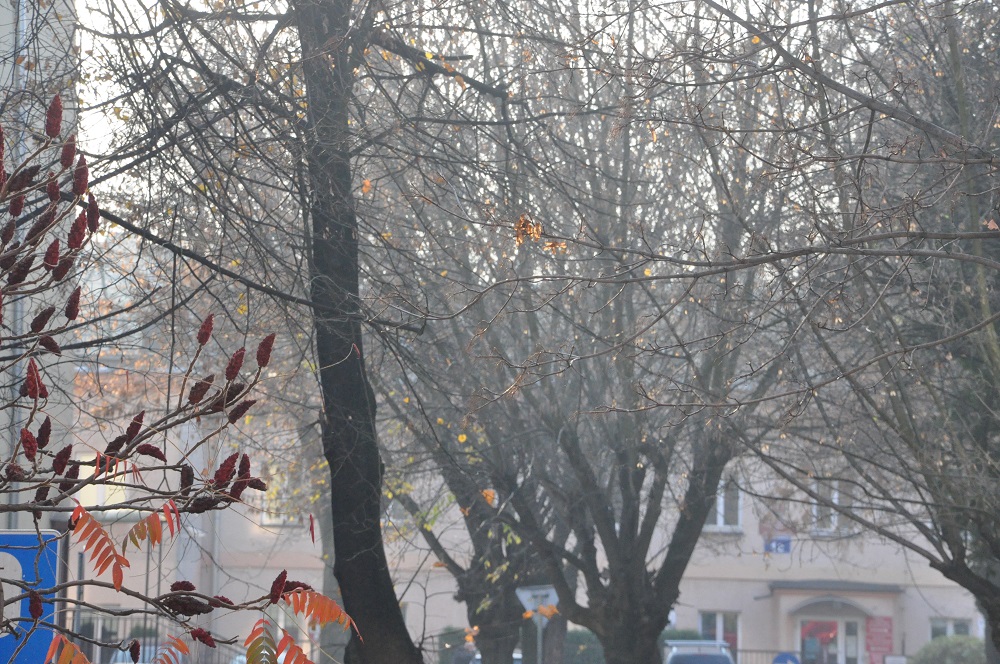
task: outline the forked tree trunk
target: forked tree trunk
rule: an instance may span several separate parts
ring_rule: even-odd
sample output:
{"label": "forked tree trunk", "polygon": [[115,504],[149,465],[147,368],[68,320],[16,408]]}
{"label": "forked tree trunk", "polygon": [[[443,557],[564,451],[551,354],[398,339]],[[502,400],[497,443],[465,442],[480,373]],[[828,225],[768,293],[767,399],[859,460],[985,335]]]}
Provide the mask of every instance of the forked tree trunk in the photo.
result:
{"label": "forked tree trunk", "polygon": [[386,561],[380,523],[380,502],[383,471],[375,431],[376,403],[365,369],[359,297],[358,227],[353,198],[348,115],[353,83],[350,0],[294,0],[292,4],[300,39],[310,127],[307,156],[311,195],[312,246],[310,268],[317,350],[324,409],[321,428],[324,453],[331,470],[331,505],[334,539],[334,570],[347,612],[352,616],[363,641],[355,636],[348,645],[345,661],[360,664],[415,664],[423,661],[407,632]]}
{"label": "forked tree trunk", "polygon": [[606,664],[659,664],[663,661],[659,645],[660,630],[644,630],[640,628],[630,629],[623,625],[618,625],[625,628],[598,634],[598,638],[602,646]]}

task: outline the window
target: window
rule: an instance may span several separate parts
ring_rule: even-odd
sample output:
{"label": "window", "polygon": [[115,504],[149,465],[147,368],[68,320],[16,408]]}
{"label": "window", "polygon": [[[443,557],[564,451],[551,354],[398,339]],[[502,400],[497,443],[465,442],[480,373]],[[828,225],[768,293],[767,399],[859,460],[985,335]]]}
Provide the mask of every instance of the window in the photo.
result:
{"label": "window", "polygon": [[741,494],[737,485],[734,480],[730,479],[721,487],[707,516],[706,523],[707,528],[717,530],[728,530],[735,531],[740,529],[741,521],[740,509],[741,505]]}
{"label": "window", "polygon": [[700,612],[700,632],[703,639],[715,641],[724,641],[728,643],[734,657],[737,655],[739,641],[738,634],[739,614],[735,612],[707,611],[709,612]]}
{"label": "window", "polygon": [[949,636],[967,636],[971,634],[971,621],[966,619],[957,619],[933,618],[931,621],[931,639]]}
{"label": "window", "polygon": [[852,503],[846,482],[836,481],[827,481],[825,482],[817,482],[814,489],[818,498],[817,502],[813,506],[813,531],[822,534],[830,534],[843,531],[848,529],[850,522],[838,509],[849,508]]}

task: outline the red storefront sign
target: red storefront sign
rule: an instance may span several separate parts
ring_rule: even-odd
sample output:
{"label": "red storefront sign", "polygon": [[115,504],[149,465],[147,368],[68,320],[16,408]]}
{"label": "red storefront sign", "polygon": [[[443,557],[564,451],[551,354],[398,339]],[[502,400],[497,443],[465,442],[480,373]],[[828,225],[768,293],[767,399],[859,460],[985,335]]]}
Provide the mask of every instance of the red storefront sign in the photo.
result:
{"label": "red storefront sign", "polygon": [[891,617],[885,616],[867,617],[866,624],[866,648],[869,664],[883,664],[884,657],[893,653],[893,622]]}

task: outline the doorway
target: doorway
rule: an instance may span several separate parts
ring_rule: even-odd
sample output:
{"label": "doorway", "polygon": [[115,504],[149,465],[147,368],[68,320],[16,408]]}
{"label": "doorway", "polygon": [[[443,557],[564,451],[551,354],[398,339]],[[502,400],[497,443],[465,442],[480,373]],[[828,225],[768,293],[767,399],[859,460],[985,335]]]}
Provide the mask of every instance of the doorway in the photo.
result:
{"label": "doorway", "polygon": [[801,664],[860,664],[860,639],[861,635],[860,621],[852,619],[805,618],[800,620],[800,642]]}

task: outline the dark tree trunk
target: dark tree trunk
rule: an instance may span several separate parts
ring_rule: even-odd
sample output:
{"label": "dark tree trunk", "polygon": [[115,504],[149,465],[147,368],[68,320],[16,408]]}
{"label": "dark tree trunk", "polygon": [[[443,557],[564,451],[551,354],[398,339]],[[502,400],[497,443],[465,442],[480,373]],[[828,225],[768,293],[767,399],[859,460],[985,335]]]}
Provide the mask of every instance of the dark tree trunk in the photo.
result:
{"label": "dark tree trunk", "polygon": [[562,664],[565,654],[565,645],[568,622],[563,616],[556,614],[549,621],[544,631],[543,652],[543,660],[545,664]]}
{"label": "dark tree trunk", "polygon": [[512,588],[492,591],[492,593],[461,593],[456,599],[466,603],[469,624],[479,626],[479,631],[476,637],[476,644],[481,654],[483,664],[511,664],[513,660],[513,652],[519,643],[523,609]]}
{"label": "dark tree trunk", "polygon": [[[324,454],[331,468],[331,505],[334,539],[334,569],[346,610],[355,622],[362,639],[353,637],[347,649],[345,661],[367,664],[405,664],[423,661],[407,632],[392,583],[384,551],[380,523],[380,501],[383,470],[376,439],[375,422],[376,403],[365,369],[359,296],[358,227],[353,198],[348,109],[353,87],[350,0],[295,0],[292,5],[300,37],[310,125],[307,157],[312,197],[311,295],[314,305],[316,344],[324,408],[321,431]],[[364,50],[355,43],[354,55]]]}
{"label": "dark tree trunk", "polygon": [[663,661],[659,645],[660,630],[628,629],[626,625],[619,624],[617,629],[597,635],[601,643],[606,664],[659,664]]}

